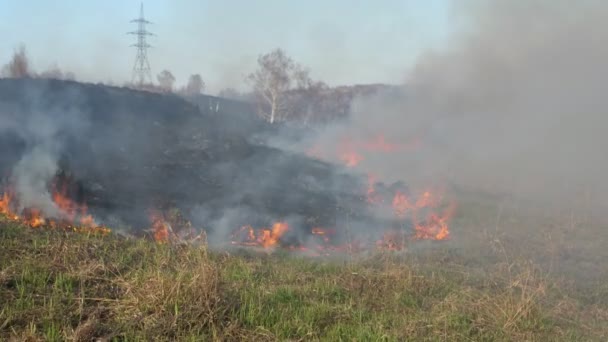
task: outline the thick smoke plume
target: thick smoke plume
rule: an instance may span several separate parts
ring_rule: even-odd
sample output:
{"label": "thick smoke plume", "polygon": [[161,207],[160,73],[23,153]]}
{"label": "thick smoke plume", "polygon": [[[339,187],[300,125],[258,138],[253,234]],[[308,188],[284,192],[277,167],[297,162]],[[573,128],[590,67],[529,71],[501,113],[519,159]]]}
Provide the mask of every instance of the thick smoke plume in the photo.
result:
{"label": "thick smoke plume", "polygon": [[487,191],[497,191],[561,201],[586,191],[604,202],[608,197],[608,157],[604,150],[607,145],[608,104],[605,94],[608,31],[605,20],[608,16],[608,4],[600,1],[474,1],[462,2],[458,1],[455,16],[462,25],[444,51],[432,51],[423,55],[406,80],[403,90],[359,99],[354,103],[351,121],[326,129],[321,135],[321,146],[332,148],[344,135],[364,140],[383,132],[387,141],[405,144],[420,141],[417,148],[389,155],[375,154],[369,156],[360,164],[384,177],[417,180],[444,180],[455,184]]}

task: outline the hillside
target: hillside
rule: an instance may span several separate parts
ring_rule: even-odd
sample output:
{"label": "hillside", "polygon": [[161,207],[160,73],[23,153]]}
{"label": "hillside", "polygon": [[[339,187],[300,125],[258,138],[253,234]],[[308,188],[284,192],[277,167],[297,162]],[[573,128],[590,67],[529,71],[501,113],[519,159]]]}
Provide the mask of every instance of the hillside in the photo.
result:
{"label": "hillside", "polygon": [[21,176],[14,168],[26,169],[36,173],[22,182],[34,182],[41,173],[58,173],[69,186],[69,197],[79,202],[85,202],[95,217],[128,230],[138,230],[149,225],[149,209],[178,209],[198,226],[208,227],[209,222],[225,219],[228,210],[246,213],[248,217],[231,217],[233,228],[246,223],[239,220],[259,221],[263,224],[288,217],[314,225],[331,224],[339,215],[338,195],[354,209],[363,203],[358,189],[364,187],[364,181],[343,173],[340,168],[310,158],[251,142],[253,135],[272,134],[274,129],[235,105],[222,105],[221,111],[210,111],[174,95],[164,95],[119,88],[65,81],[32,79],[10,80],[0,80],[0,113],[2,134],[0,138],[0,175]]}

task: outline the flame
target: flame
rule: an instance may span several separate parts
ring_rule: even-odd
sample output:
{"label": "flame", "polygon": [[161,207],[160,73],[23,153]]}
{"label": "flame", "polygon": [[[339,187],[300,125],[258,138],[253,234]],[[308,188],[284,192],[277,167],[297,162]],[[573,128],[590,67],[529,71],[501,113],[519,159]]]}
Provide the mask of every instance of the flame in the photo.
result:
{"label": "flame", "polygon": [[91,215],[87,213],[88,209],[85,204],[79,204],[71,200],[67,195],[67,186],[65,183],[59,190],[57,182],[53,186],[51,197],[59,212],[58,218],[52,219],[47,218],[39,208],[25,208],[19,213],[12,209],[18,207],[18,199],[11,187],[7,187],[0,198],[0,214],[10,220],[20,222],[32,228],[38,228],[42,227],[68,229],[77,232],[86,232],[99,233],[103,235],[107,235],[112,231],[108,228],[96,224],[94,219]]}
{"label": "flame", "polygon": [[40,210],[34,208],[30,208],[23,211],[23,219],[26,224],[33,228],[37,228],[42,226],[46,224],[46,220],[43,218]]}
{"label": "flame", "polygon": [[79,204],[71,200],[67,195],[67,185],[65,182],[60,189],[57,189],[58,185],[56,184],[52,195],[53,201],[69,222],[78,222],[81,226],[93,228],[97,226],[93,217],[88,214],[88,208],[85,203]]}
{"label": "flame", "polygon": [[19,220],[19,216],[14,213],[11,209],[11,205],[13,201],[14,194],[13,193],[10,189],[5,192],[4,192],[0,198],[0,215],[7,217],[10,220],[15,221]]}
{"label": "flame", "polygon": [[247,246],[258,246],[268,248],[278,245],[280,239],[289,229],[289,225],[284,222],[276,222],[269,228],[263,228],[256,230],[251,226],[247,225],[242,227],[232,234],[232,243],[235,244]]}
{"label": "flame", "polygon": [[[395,193],[392,204],[396,216],[400,219],[405,219],[409,214],[414,224],[414,228],[415,232],[414,239],[421,239],[444,240],[448,239],[450,235],[448,222],[452,215],[454,208],[453,202],[441,215],[433,211],[440,203],[441,197],[428,190],[421,193],[421,195],[413,202],[404,194],[398,191]],[[425,209],[429,212],[425,221],[418,220],[419,212]]]}
{"label": "flame", "polygon": [[449,239],[450,235],[448,220],[452,217],[455,206],[452,202],[449,207],[440,215],[436,213],[431,213],[425,222],[416,223],[415,228],[416,233],[414,239],[445,240]]}
{"label": "flame", "polygon": [[161,243],[165,243],[169,241],[170,234],[170,225],[166,221],[161,213],[153,210],[150,214],[150,220],[152,224],[152,230],[155,241]]}

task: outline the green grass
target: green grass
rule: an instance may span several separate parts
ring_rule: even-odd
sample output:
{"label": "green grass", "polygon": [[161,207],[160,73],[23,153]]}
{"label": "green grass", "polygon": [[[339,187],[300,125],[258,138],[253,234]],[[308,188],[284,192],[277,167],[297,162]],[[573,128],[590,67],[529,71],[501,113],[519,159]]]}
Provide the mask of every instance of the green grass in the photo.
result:
{"label": "green grass", "polygon": [[568,237],[576,227],[557,226],[545,219],[527,218],[523,214],[507,213],[508,219],[497,219],[491,208],[466,204],[454,221],[453,240],[443,243],[419,243],[403,254],[379,253],[362,257],[310,259],[283,253],[279,256],[247,252],[210,252],[206,246],[159,245],[149,241],[29,229],[5,222],[0,223],[0,340],[88,341],[97,338],[121,341],[177,340],[192,341],[217,340],[284,341],[315,340],[338,341],[558,341],[599,341],[608,339],[608,292],[605,247],[596,241],[605,236],[601,227],[580,229],[575,240]]}

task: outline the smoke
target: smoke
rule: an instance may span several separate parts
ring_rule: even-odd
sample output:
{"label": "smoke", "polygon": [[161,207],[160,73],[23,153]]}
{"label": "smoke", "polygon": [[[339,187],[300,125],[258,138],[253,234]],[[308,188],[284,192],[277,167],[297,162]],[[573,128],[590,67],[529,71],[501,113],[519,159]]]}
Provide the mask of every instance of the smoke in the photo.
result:
{"label": "smoke", "polygon": [[[61,217],[61,212],[53,201],[48,187],[59,170],[59,164],[60,154],[68,138],[82,134],[87,124],[80,112],[76,111],[69,105],[61,107],[49,104],[50,99],[34,89],[26,89],[27,97],[31,100],[26,107],[3,108],[2,123],[0,127],[0,136],[9,137],[8,141],[19,141],[18,146],[3,146],[5,156],[19,156],[9,173],[16,193],[19,199],[20,211],[24,208],[37,208],[50,217]],[[72,93],[67,96],[66,102],[78,103],[78,94]],[[21,152],[16,154],[15,149]]]}
{"label": "smoke", "polygon": [[320,138],[326,148],[336,145],[344,135],[364,140],[382,132],[389,141],[408,144],[419,139],[419,148],[386,155],[378,154],[369,155],[360,165],[384,177],[425,182],[437,180],[488,191],[498,191],[546,199],[560,199],[580,191],[591,191],[603,201],[608,197],[608,183],[605,178],[608,168],[608,157],[603,150],[608,141],[605,129],[608,121],[605,91],[608,31],[605,22],[608,12],[608,4],[598,1],[582,1],[574,3],[566,1],[459,1],[455,10],[460,27],[443,51],[430,51],[423,55],[406,79],[404,89],[355,100],[349,122],[323,130]]}

